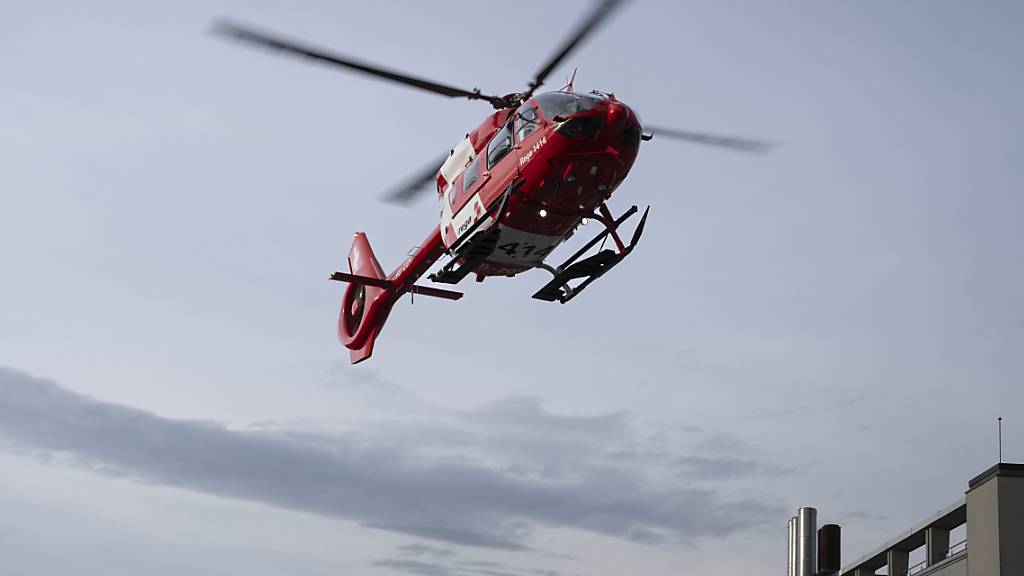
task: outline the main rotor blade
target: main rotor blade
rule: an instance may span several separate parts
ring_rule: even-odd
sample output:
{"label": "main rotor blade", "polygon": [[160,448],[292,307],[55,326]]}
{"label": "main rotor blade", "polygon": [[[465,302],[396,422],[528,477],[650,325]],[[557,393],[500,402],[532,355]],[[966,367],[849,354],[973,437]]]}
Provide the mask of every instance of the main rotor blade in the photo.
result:
{"label": "main rotor blade", "polygon": [[382,201],[389,203],[403,205],[407,204],[415,198],[419,193],[433,189],[430,185],[435,182],[436,176],[439,169],[449,156],[446,155],[433,162],[426,165],[402,183],[398,185],[381,197]]}
{"label": "main rotor blade", "polygon": [[473,100],[485,100],[496,106],[505,105],[506,101],[503,97],[482,94],[479,89],[467,90],[420,78],[336,53],[330,52],[294,41],[236,25],[228,22],[221,21],[214,24],[213,33],[231,37],[254,44],[346,68],[449,97],[463,97]]}
{"label": "main rotor blade", "polygon": [[733,137],[716,135],[648,125],[644,125],[644,130],[651,132],[656,137],[663,137],[743,151],[752,152],[767,152],[778,146],[778,144]]}
{"label": "main rotor blade", "polygon": [[593,10],[589,16],[569,38],[559,51],[552,56],[544,67],[537,72],[533,81],[529,83],[529,89],[524,93],[523,98],[531,97],[535,90],[543,84],[547,77],[578,44],[598,26],[623,0],[602,0]]}

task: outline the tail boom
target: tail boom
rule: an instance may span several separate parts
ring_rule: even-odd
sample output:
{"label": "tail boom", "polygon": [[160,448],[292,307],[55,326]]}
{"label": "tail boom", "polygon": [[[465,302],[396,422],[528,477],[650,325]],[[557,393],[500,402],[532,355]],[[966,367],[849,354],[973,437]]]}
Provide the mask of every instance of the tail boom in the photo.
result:
{"label": "tail boom", "polygon": [[395,302],[407,292],[449,299],[459,299],[462,293],[415,285],[415,281],[442,255],[444,250],[439,226],[423,242],[396,270],[386,277],[372,250],[365,234],[361,232],[356,233],[348,257],[350,273],[336,272],[331,279],[350,283],[344,296],[338,322],[338,336],[343,345],[350,350],[350,363],[358,363],[372,356],[373,346]]}

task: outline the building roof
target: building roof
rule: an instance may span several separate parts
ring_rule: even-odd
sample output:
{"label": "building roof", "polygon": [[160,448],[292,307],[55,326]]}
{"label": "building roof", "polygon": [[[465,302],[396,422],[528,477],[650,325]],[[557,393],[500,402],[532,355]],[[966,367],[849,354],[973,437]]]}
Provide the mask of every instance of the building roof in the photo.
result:
{"label": "building roof", "polygon": [[1024,477],[1024,464],[1012,463],[999,463],[988,469],[969,481],[969,491],[982,484],[994,477],[999,476],[1020,477]]}

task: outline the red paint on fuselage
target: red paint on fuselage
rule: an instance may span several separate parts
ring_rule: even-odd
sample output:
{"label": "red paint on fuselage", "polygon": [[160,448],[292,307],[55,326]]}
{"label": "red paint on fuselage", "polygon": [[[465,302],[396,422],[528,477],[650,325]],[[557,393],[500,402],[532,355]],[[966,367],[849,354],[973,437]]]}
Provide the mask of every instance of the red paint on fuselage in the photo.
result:
{"label": "red paint on fuselage", "polygon": [[[636,114],[628,107],[612,98],[572,95],[586,100],[590,108],[582,112],[549,118],[534,99],[528,100],[519,110],[531,107],[539,111],[540,126],[521,141],[517,133],[513,151],[486,170],[487,143],[509,122],[516,122],[512,110],[501,110],[488,117],[469,137],[480,162],[480,178],[467,190],[461,190],[461,174],[456,181],[460,207],[478,191],[485,207],[498,201],[505,190],[517,177],[525,180],[518,195],[512,197],[500,219],[501,224],[521,231],[564,239],[571,236],[583,218],[591,217],[598,206],[609,198],[629,172],[639,149],[640,125]],[[514,275],[532,267],[487,260],[476,269],[479,276]],[[454,235],[446,235],[445,244],[451,246]]]}

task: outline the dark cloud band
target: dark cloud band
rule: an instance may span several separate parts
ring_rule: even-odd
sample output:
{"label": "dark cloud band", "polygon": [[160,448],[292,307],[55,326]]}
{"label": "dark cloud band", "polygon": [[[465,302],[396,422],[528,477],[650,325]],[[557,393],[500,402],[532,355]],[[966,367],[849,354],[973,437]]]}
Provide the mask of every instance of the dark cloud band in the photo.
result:
{"label": "dark cloud band", "polygon": [[[725,501],[712,490],[653,482],[636,459],[623,459],[621,465],[577,455],[570,475],[541,476],[521,473],[513,467],[492,466],[478,459],[423,454],[413,442],[373,441],[373,435],[310,437],[278,432],[233,430],[213,422],[167,419],[142,410],[92,399],[17,371],[0,368],[0,436],[34,450],[67,455],[102,473],[126,474],[146,481],[360,522],[367,526],[463,545],[507,549],[526,549],[533,526],[570,527],[651,544],[685,542],[704,536],[720,536],[776,520],[777,507],[753,500]],[[538,424],[550,435],[564,427],[568,439],[582,426],[607,428],[606,434],[628,434],[620,417],[574,418],[555,416],[528,402],[495,403],[478,413],[465,413],[464,421],[480,420],[485,414],[495,422],[514,423],[525,431]],[[483,435],[479,425],[439,430],[441,437]],[[516,438],[508,429],[491,448],[500,452],[500,438]],[[574,452],[593,453],[594,446],[579,444]],[[432,441],[421,433],[424,444]]]}

